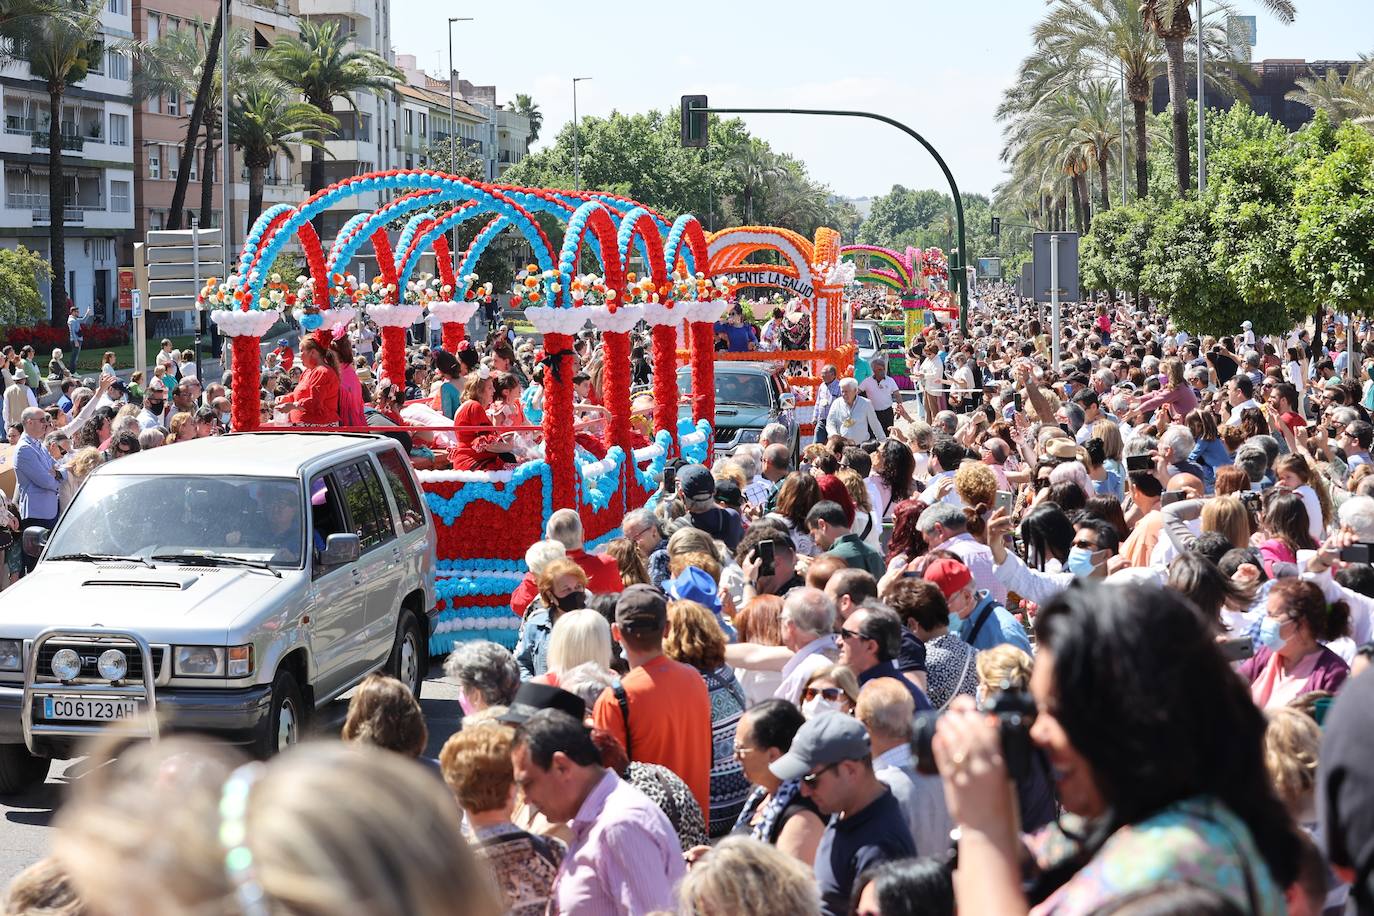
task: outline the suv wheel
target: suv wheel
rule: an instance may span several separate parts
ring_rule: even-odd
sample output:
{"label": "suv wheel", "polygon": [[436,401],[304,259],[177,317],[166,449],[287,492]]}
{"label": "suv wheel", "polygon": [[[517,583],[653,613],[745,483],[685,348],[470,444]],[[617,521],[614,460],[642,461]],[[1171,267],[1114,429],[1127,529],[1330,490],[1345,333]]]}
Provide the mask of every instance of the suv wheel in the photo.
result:
{"label": "suv wheel", "polygon": [[51,761],[47,758],[35,756],[22,744],[0,744],[0,795],[16,795],[45,781]]}
{"label": "suv wheel", "polygon": [[418,699],[426,671],[428,655],[421,629],[414,613],[408,610],[403,610],[399,621],[395,639],[386,667],[389,675],[402,682]]}
{"label": "suv wheel", "polygon": [[271,700],[267,730],[260,740],[257,750],[260,757],[268,757],[300,742],[304,736],[306,724],[306,713],[301,692],[292,673],[288,670],[282,669],[277,672],[271,688]]}

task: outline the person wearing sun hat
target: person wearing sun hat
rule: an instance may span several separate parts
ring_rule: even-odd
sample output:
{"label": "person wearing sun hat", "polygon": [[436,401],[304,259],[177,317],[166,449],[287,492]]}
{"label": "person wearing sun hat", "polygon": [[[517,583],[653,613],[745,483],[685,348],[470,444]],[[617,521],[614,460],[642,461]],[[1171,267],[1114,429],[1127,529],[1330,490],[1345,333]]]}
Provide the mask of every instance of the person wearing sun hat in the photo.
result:
{"label": "person wearing sun hat", "polygon": [[1010,644],[1031,655],[1032,651],[1025,629],[1015,617],[986,591],[976,589],[972,575],[967,566],[955,559],[941,558],[932,562],[926,567],[923,577],[937,586],[946,599],[950,612],[950,632],[974,648],[981,650],[1004,644]]}
{"label": "person wearing sun hat", "polygon": [[822,900],[822,912],[828,916],[847,915],[855,882],[865,869],[884,862],[917,855],[915,844],[897,798],[875,774],[870,737],[860,721],[842,712],[825,712],[808,719],[797,731],[787,752],[769,765],[770,772],[781,781],[800,780],[802,795],[812,801],[823,815],[831,817],[816,850],[814,869]]}
{"label": "person wearing sun hat", "polygon": [[726,637],[727,642],[737,642],[737,634],[734,628],[722,615],[723,603],[717,583],[707,571],[694,566],[687,566],[678,575],[663,582],[663,587],[669,598],[696,602],[712,612]]}
{"label": "person wearing sun hat", "polygon": [[678,496],[687,508],[693,526],[724,542],[728,550],[733,553],[744,533],[743,521],[738,511],[716,504],[717,483],[708,468],[699,464],[687,464],[680,469],[677,476]]}

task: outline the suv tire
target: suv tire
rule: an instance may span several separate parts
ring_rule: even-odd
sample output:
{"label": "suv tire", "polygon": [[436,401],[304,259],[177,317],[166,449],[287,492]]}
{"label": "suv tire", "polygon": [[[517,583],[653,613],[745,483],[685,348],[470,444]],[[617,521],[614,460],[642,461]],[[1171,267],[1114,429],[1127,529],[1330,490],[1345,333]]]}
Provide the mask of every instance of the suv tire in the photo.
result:
{"label": "suv tire", "polygon": [[418,700],[427,669],[428,652],[422,630],[414,612],[408,609],[402,609],[392,649],[386,664],[386,671],[392,677],[402,682]]}
{"label": "suv tire", "polygon": [[301,692],[294,676],[290,671],[283,668],[278,671],[272,683],[267,731],[259,740],[256,750],[259,757],[267,758],[304,739],[306,724],[306,712]]}
{"label": "suv tire", "polygon": [[2,744],[0,748],[0,795],[12,795],[17,794],[44,782],[49,771],[50,759],[32,755],[24,744]]}

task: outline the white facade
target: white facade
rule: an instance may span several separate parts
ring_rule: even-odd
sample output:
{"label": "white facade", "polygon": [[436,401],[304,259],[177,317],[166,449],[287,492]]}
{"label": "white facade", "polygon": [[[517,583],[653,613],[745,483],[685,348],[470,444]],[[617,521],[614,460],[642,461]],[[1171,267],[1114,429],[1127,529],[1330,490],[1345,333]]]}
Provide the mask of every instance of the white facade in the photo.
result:
{"label": "white facade", "polygon": [[[21,245],[48,255],[51,218],[63,218],[65,225],[65,263],[68,294],[84,315],[101,305],[103,321],[114,319],[120,236],[133,229],[133,170],[134,152],[131,65],[128,55],[107,49],[98,65],[64,94],[59,118],[52,118],[49,97],[42,81],[32,78],[27,61],[16,61],[0,69],[0,109],[3,113],[3,130],[0,134],[0,247]],[[66,193],[64,212],[56,216],[49,211],[49,182],[48,131],[54,126],[61,132]],[[101,18],[103,34],[112,41],[131,38],[130,0],[109,0]]]}

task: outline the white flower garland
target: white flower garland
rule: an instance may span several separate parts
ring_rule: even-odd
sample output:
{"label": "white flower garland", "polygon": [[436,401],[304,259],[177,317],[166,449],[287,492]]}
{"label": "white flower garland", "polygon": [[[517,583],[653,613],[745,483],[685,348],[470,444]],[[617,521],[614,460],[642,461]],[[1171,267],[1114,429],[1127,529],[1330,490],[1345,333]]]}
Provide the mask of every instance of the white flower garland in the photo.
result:
{"label": "white flower garland", "polygon": [[592,325],[603,332],[622,333],[630,331],[644,318],[645,310],[643,305],[622,305],[612,312],[605,306],[593,306],[584,308]]}
{"label": "white flower garland", "polygon": [[253,310],[249,311],[231,310],[216,310],[211,313],[211,318],[222,335],[229,337],[260,337],[280,319],[280,313],[274,310]]}
{"label": "white flower garland", "polygon": [[560,334],[573,335],[586,324],[589,309],[537,306],[525,308],[525,316],[540,334]]}
{"label": "white flower garland", "polygon": [[414,304],[398,304],[396,305],[372,305],[367,308],[367,316],[380,327],[408,327],[416,323],[420,318],[423,311],[423,306]]}

